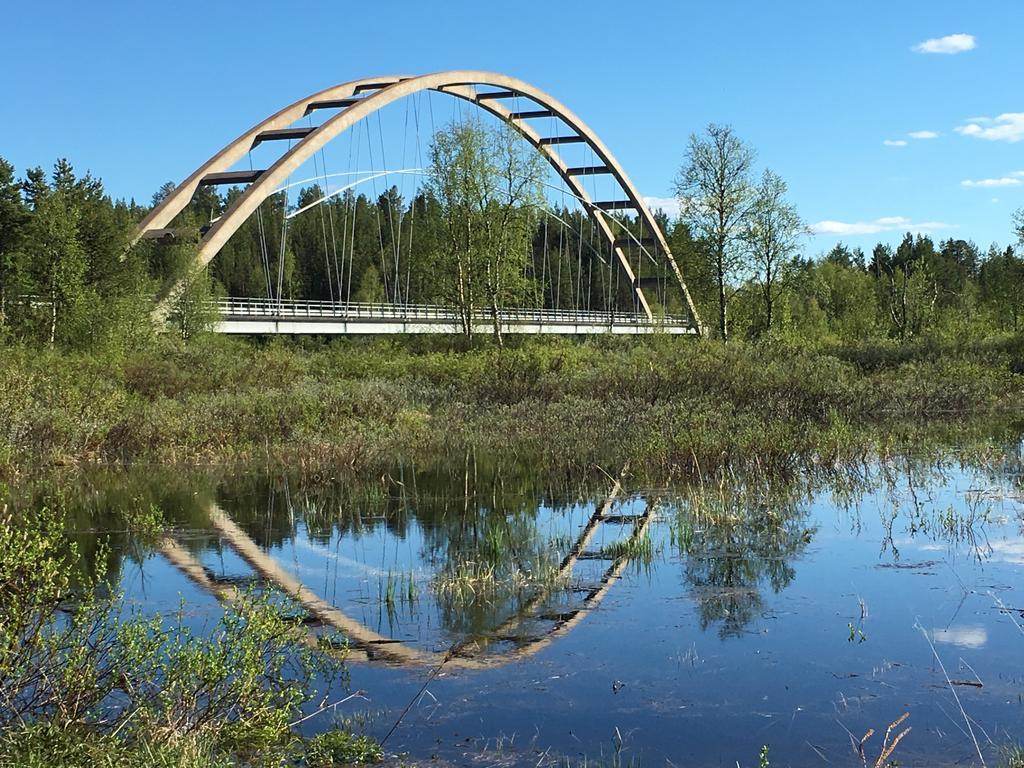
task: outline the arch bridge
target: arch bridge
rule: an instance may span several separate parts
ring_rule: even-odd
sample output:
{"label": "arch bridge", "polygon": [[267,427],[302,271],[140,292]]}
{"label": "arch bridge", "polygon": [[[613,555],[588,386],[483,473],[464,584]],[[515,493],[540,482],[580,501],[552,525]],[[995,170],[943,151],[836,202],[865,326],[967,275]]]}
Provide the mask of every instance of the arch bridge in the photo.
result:
{"label": "arch bridge", "polygon": [[[559,309],[502,310],[505,332],[552,333],[702,333],[701,321],[682,274],[656,218],[609,149],[585,123],[562,103],[540,90],[514,77],[481,71],[448,71],[418,76],[382,76],[351,81],[316,92],[287,106],[252,127],[206,161],[153,208],[141,223],[132,242],[147,239],[162,241],[175,238],[174,221],[203,186],[244,186],[222,215],[201,232],[188,273],[162,291],[153,314],[159,322],[168,318],[192,274],[205,268],[240,227],[270,196],[286,188],[292,174],[334,140],[386,106],[423,92],[440,92],[462,100],[510,125],[548,162],[578,206],[588,215],[609,257],[608,261],[624,277],[634,298],[634,312],[624,313],[608,306],[605,310],[559,314]],[[443,332],[455,329],[455,318],[445,308],[404,305],[362,305],[339,296],[337,302],[290,302],[277,295],[264,300],[232,299],[216,306],[223,318],[219,330],[231,333],[390,333]],[[644,289],[646,284],[638,269],[643,259],[660,265],[679,294],[680,316],[657,315]],[[282,147],[279,157],[265,168],[234,169],[255,147]],[[585,165],[570,165],[562,148],[583,144],[595,161]],[[597,177],[611,181],[616,195],[596,199],[585,183]],[[633,233],[622,216],[632,216],[642,234]],[[313,126],[311,115],[322,111],[330,116]],[[489,323],[483,314],[473,322]],[[545,135],[541,126],[556,128]]]}

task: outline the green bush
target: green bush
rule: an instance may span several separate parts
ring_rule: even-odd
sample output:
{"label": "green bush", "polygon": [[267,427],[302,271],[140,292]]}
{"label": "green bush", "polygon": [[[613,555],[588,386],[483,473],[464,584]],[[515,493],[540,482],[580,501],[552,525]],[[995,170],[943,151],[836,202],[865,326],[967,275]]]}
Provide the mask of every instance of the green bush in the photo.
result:
{"label": "green bush", "polygon": [[[64,518],[50,508],[16,517],[5,510],[0,514],[0,589],[5,596],[0,610],[0,765],[128,765],[144,756],[146,765],[218,765],[230,758],[251,765],[277,765],[290,758],[298,741],[291,725],[301,718],[302,708],[317,695],[311,684],[316,676],[335,681],[345,672],[340,660],[318,650],[287,600],[275,594],[242,594],[230,602],[215,625],[196,632],[184,623],[181,613],[171,618],[134,616],[105,582],[83,571],[77,546],[65,533]],[[151,537],[158,523],[153,510],[132,521]],[[368,744],[356,738],[353,743],[368,753]]]}
{"label": "green bush", "polygon": [[384,757],[382,747],[367,736],[356,735],[343,731],[329,731],[312,738],[304,748],[303,763],[310,768],[330,768],[343,765],[375,763],[380,762]]}

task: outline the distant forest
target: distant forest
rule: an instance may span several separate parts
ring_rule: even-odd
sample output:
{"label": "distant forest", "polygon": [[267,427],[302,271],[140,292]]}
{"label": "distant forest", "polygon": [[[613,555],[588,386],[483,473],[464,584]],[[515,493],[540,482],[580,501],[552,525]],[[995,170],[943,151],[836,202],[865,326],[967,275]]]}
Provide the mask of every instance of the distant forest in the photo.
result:
{"label": "distant forest", "polygon": [[[700,224],[702,210],[669,222],[663,213],[656,214],[699,311],[712,334],[722,332],[713,319],[728,306],[730,335],[746,338],[908,339],[930,333],[968,335],[1020,330],[1024,321],[1024,266],[1019,243],[980,246],[968,240],[907,234],[896,248],[880,242],[869,253],[840,243],[824,254],[809,256],[801,239],[784,240],[772,259],[771,242],[758,244],[757,202],[774,189],[770,204],[779,206],[785,185],[767,173],[761,185],[750,183],[749,220],[725,246]],[[166,242],[145,240],[129,250],[131,234],[150,208],[134,201],[112,200],[97,177],[77,173],[67,160],[58,160],[50,174],[37,167],[19,174],[0,158],[0,340],[85,347],[126,336],[146,323],[153,295],[181,275],[193,258],[199,233],[226,210],[242,190],[203,187],[172,225],[177,235]],[[318,185],[302,189],[287,211],[283,192],[269,198],[223,248],[202,278],[193,281],[200,296],[268,297],[280,294],[284,298],[367,302],[454,303],[453,282],[452,231],[459,201],[431,182],[407,200],[393,186],[375,198],[349,190],[286,220],[284,216],[325,196]],[[501,244],[517,252],[504,268],[512,275],[492,297],[494,304],[634,311],[634,294],[589,218],[580,209],[506,200],[520,212],[521,243]],[[663,258],[656,264],[638,249],[630,252],[634,269],[656,312],[686,314]],[[680,197],[694,189],[694,153],[706,139],[692,137],[689,159],[680,176]],[[637,220],[617,217],[639,240],[646,236]],[[151,198],[154,206],[175,187],[168,183]],[[1024,242],[1024,220],[1018,211],[1014,228]],[[719,268],[726,247],[731,255],[727,272]],[[766,223],[772,222],[770,206],[760,209]],[[788,224],[798,235],[799,220],[794,214]]]}

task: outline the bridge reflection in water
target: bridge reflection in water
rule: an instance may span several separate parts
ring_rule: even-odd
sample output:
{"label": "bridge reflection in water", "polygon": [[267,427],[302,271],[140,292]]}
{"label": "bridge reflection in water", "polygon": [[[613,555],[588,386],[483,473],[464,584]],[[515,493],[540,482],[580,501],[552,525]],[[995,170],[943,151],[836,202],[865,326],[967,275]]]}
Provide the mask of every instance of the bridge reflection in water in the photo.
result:
{"label": "bridge reflection in water", "polygon": [[[210,303],[209,308],[221,316],[216,328],[220,333],[257,335],[278,334],[401,334],[460,333],[462,322],[457,310],[438,306],[267,299],[225,298]],[[661,333],[677,335],[696,333],[690,318],[672,315],[650,318],[642,313],[627,313],[518,308],[500,310],[502,334],[629,335]],[[493,331],[493,319],[487,311],[474,313],[474,332],[486,334]]]}
{"label": "bridge reflection in water", "polygon": [[[643,512],[629,515],[613,514],[613,506],[622,492],[621,480],[616,480],[608,495],[586,522],[554,574],[516,612],[486,634],[468,637],[443,650],[428,650],[382,635],[327,601],[282,567],[215,503],[209,506],[209,520],[218,535],[262,580],[286,593],[318,624],[341,633],[348,641],[346,660],[384,663],[389,665],[478,669],[503,665],[535,654],[580,624],[588,612],[597,607],[630,564],[631,545],[646,534],[657,501],[644,501]],[[238,587],[216,581],[195,555],[170,536],[164,536],[159,545],[160,553],[193,583],[222,602],[231,603],[239,598]],[[582,589],[583,597],[576,608],[551,614],[542,612],[554,590],[565,584],[580,560],[606,560],[609,564],[597,582]],[[630,533],[618,536],[618,544],[592,551],[588,549],[600,528],[606,525],[620,529],[628,525]],[[543,631],[526,636],[515,636],[516,629],[528,623],[540,621],[548,625]],[[310,626],[303,642],[318,646],[318,637]],[[512,641],[512,646],[500,652],[488,652],[493,645]]]}

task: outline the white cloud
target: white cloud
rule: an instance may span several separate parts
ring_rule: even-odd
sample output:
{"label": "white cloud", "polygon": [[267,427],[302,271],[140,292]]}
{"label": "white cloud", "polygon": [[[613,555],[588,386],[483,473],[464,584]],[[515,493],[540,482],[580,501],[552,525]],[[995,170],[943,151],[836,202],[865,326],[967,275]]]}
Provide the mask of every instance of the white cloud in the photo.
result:
{"label": "white cloud", "polygon": [[1012,143],[1024,140],[1024,112],[1002,113],[994,118],[984,117],[971,118],[963,125],[955,128],[956,132],[962,135],[993,141],[1006,141]]}
{"label": "white cloud", "polygon": [[884,146],[899,147],[906,146],[908,142],[904,140],[893,140],[887,139],[883,141]]}
{"label": "white cloud", "polygon": [[652,212],[659,210],[663,211],[670,219],[675,219],[679,217],[680,213],[680,207],[678,199],[672,197],[668,198],[658,197],[646,196],[642,198]]}
{"label": "white cloud", "polygon": [[1024,177],[1024,171],[1015,171],[1010,174],[1011,176],[1018,177]]}
{"label": "white cloud", "polygon": [[857,235],[867,235],[893,231],[931,232],[937,230],[950,228],[954,225],[938,222],[924,222],[916,223],[906,217],[898,216],[889,216],[866,222],[845,222],[830,220],[822,221],[809,225],[813,234],[848,236]]}
{"label": "white cloud", "polygon": [[913,51],[920,53],[939,54],[955,54],[974,49],[977,43],[973,35],[959,33],[938,38],[928,39],[912,47]]}
{"label": "white cloud", "polygon": [[935,642],[948,644],[967,649],[981,649],[987,644],[987,630],[982,626],[952,626],[947,629],[933,629],[932,638]]}
{"label": "white cloud", "polygon": [[918,131],[914,131],[907,134],[910,138],[922,140],[936,138],[940,135],[936,132],[928,130],[920,130]]}
{"label": "white cloud", "polygon": [[991,178],[976,180],[962,180],[961,186],[972,188],[993,188],[1018,186],[1024,183],[1020,178],[1015,178],[1007,176],[998,178]]}

